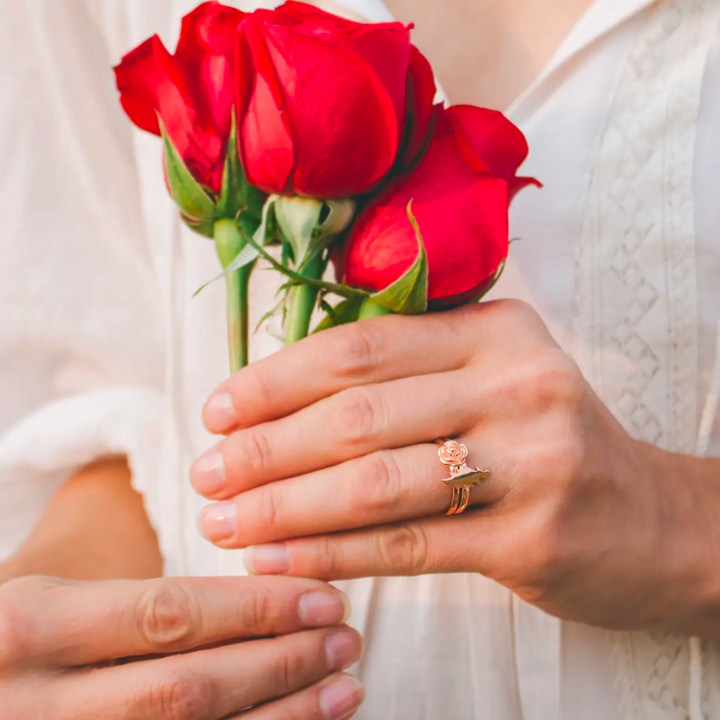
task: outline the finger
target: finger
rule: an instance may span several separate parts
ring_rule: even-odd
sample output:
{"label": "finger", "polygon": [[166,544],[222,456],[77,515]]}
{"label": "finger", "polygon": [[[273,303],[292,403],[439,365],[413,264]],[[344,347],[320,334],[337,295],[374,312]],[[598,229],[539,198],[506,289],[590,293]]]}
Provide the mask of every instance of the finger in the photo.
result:
{"label": "finger", "polygon": [[187,578],[146,581],[116,581],[100,583],[67,583],[45,579],[34,579],[6,585],[0,590],[0,665],[27,664],[64,667],[94,664],[116,658],[175,653],[230,640],[292,633],[304,628],[343,623],[349,613],[347,600],[341,592],[316,581],[287,579],[277,582],[254,578]]}
{"label": "finger", "polygon": [[105,720],[219,720],[249,707],[281,698],[313,685],[356,662],[361,655],[362,643],[358,632],[343,626],[333,630],[313,630],[280,637],[236,644],[86,673],[82,672],[71,675],[56,687],[55,717],[89,720],[101,717]]}
{"label": "finger", "polygon": [[347,720],[361,705],[365,696],[363,688],[355,678],[345,673],[331,678],[313,687],[302,691],[288,697],[254,709],[235,717],[229,720]]}
{"label": "finger", "polygon": [[496,532],[497,523],[506,521],[499,515],[486,514],[484,509],[474,509],[457,516],[438,516],[355,531],[293,540],[283,544],[249,548],[245,554],[246,565],[259,575],[281,573],[297,576],[309,575],[329,580],[341,580],[368,577],[397,576],[413,576],[436,573],[478,572],[489,576],[497,564],[494,559],[497,553]]}
{"label": "finger", "polygon": [[401,316],[386,316],[329,330],[310,337],[278,353],[253,364],[237,373],[215,392],[204,409],[204,421],[210,432],[227,433],[239,427],[250,427],[288,414],[348,387],[391,380],[403,377],[443,372],[461,367],[471,359],[477,338],[466,333],[468,311],[463,310],[415,317]]}
{"label": "finger", "polygon": [[454,436],[468,431],[484,417],[483,407],[492,406],[488,394],[469,370],[435,375],[406,378],[397,381],[353,388],[324,399],[288,417],[239,431],[225,439],[215,448],[203,455],[191,468],[192,484],[199,493],[211,499],[224,499],[269,482],[313,471],[379,450],[433,441],[440,436]]}
{"label": "finger", "polygon": [[468,305],[452,311],[411,317],[395,315],[354,323],[320,333],[244,369],[225,382],[211,397],[204,409],[204,421],[210,432],[227,433],[237,428],[248,427],[286,415],[348,387],[388,381],[404,377],[453,371],[477,360],[493,363],[497,356],[512,357],[531,355],[534,347],[556,346],[546,327],[535,311],[523,303],[511,299],[486,303]]}
{"label": "finger", "polygon": [[[292,538],[321,534],[427,516],[448,511],[454,490],[443,481],[449,478],[449,469],[439,461],[437,445],[425,444],[388,451],[381,451],[303,476],[265,485],[242,494],[229,501],[232,510],[228,511],[226,502],[211,506],[201,512],[200,527],[206,538],[225,548],[240,548]],[[471,491],[471,505],[487,504],[501,499],[507,491],[505,479],[515,476],[515,458],[503,454],[495,432],[491,431],[471,438],[462,438],[470,450],[469,461],[481,469],[492,468],[492,474]]]}

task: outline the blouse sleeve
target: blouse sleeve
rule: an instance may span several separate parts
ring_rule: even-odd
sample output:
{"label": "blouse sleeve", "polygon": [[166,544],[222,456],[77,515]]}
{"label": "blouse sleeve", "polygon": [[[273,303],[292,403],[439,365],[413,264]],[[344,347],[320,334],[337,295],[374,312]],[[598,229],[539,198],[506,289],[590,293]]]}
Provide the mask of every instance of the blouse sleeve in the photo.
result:
{"label": "blouse sleeve", "polygon": [[130,125],[120,111],[114,89],[109,48],[94,15],[81,0],[0,0],[0,197],[0,559],[13,553],[30,531],[58,485],[77,468],[104,454],[127,454],[137,489],[144,494],[147,508],[165,551],[166,541],[159,523],[159,494],[153,483],[163,440],[165,337],[152,258],[143,224]]}

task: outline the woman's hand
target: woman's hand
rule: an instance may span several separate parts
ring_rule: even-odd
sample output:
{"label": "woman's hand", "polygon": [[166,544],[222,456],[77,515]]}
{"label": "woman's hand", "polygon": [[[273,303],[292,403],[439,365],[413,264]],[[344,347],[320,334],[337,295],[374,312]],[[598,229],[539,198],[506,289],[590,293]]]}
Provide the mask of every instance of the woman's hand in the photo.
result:
{"label": "woman's hand", "polygon": [[[716,461],[702,461],[669,454],[631,439],[587,385],[574,362],[559,349],[537,314],[521,302],[501,301],[423,317],[383,317],[321,333],[238,373],[215,393],[204,410],[207,428],[230,436],[196,462],[191,475],[197,491],[218,503],[205,510],[200,523],[207,538],[224,548],[255,546],[247,554],[252,571],[333,579],[462,571],[486,574],[547,611],[569,619],[612,627],[699,629],[720,636],[720,579],[711,547],[718,547],[720,503]],[[469,464],[490,470],[492,475],[473,490],[467,513],[446,518],[452,492],[442,481],[448,474],[432,441],[446,436],[460,439],[469,448]]]}
{"label": "woman's hand", "polygon": [[338,626],[347,616],[344,596],[323,583],[283,578],[175,579],[78,583],[39,577],[11,581],[0,588],[0,706],[3,720],[50,718],[57,720],[287,720],[341,720],[354,712],[362,701],[362,692],[353,678],[339,673],[359,658],[362,642],[354,630]]}

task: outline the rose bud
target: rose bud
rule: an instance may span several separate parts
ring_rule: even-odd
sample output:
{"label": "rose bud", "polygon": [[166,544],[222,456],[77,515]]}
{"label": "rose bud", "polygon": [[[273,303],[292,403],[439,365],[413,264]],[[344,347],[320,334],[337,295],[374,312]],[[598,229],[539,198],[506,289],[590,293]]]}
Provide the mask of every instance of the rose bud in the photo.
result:
{"label": "rose bud", "polygon": [[242,251],[247,249],[247,237],[254,234],[260,224],[264,195],[246,182],[238,154],[236,96],[237,55],[240,28],[247,14],[217,2],[205,2],[184,18],[175,55],[171,55],[157,36],[153,36],[125,56],[115,70],[122,106],[138,128],[163,137],[165,179],[169,190],[188,226],[203,236],[213,238],[224,273],[218,277],[226,280],[228,301],[228,335],[231,370],[236,371],[248,362],[248,314],[247,289],[254,258],[242,263]]}
{"label": "rose bud", "polygon": [[288,2],[275,11],[259,10],[246,17],[239,49],[238,95],[240,153],[249,182],[269,193],[328,199],[346,198],[367,191],[383,179],[397,160],[402,164],[410,163],[422,148],[432,119],[435,87],[429,64],[410,43],[410,28],[399,23],[365,24],[346,20],[299,2]]}
{"label": "rose bud", "polygon": [[216,2],[205,2],[183,19],[179,42],[174,56],[169,53],[158,36],[153,36],[126,55],[114,70],[123,108],[136,126],[156,135],[161,135],[160,122],[176,150],[195,179],[218,194],[221,189],[226,150],[231,128],[231,113],[235,98],[233,93],[237,31],[246,14]]}
{"label": "rose bud", "polygon": [[[416,167],[394,181],[365,207],[335,259],[338,279],[348,286],[378,293],[396,284],[417,263],[419,238],[424,247],[427,263],[427,301],[431,307],[454,306],[479,299],[494,282],[508,254],[508,204],[519,190],[530,184],[541,186],[534,178],[517,177],[517,170],[527,156],[528,146],[522,132],[499,112],[467,106],[440,109],[428,151]],[[409,216],[408,205],[417,225],[417,233]]]}

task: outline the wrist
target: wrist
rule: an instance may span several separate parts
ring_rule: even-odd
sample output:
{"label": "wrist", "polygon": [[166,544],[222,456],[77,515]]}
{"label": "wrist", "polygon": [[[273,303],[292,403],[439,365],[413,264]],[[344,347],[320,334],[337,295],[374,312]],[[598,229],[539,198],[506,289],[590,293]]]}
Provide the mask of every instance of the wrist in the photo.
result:
{"label": "wrist", "polygon": [[720,546],[720,460],[699,458],[671,453],[652,448],[650,455],[651,472],[659,482],[659,552],[656,560],[662,579],[665,612],[662,624],[664,629],[710,638],[720,638],[720,557],[717,550]]}

